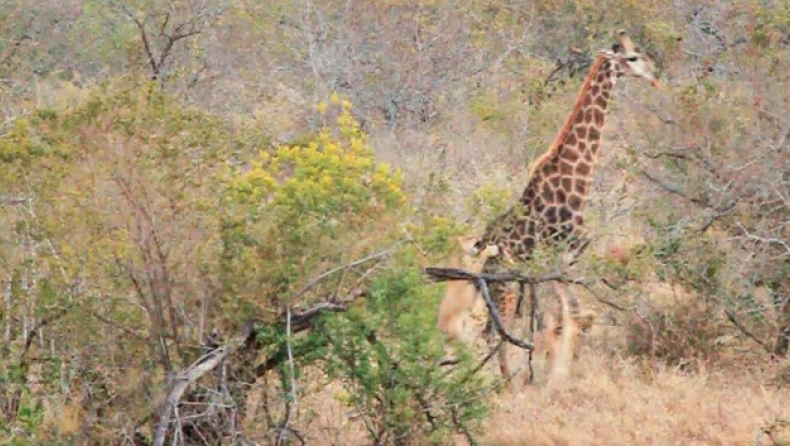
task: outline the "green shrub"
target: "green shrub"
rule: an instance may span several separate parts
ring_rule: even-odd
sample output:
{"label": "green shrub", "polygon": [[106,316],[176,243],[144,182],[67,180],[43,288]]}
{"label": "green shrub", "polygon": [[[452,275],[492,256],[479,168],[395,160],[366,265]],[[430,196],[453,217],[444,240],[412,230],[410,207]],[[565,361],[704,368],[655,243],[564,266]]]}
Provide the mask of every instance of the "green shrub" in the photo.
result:
{"label": "green shrub", "polygon": [[471,437],[476,433],[487,408],[480,395],[484,384],[479,376],[470,373],[475,362],[466,357],[461,365],[449,371],[436,366],[443,351],[435,321],[436,311],[426,311],[426,304],[431,302],[431,309],[436,299],[418,271],[412,268],[395,268],[378,276],[374,282],[366,306],[327,322],[328,353],[325,365],[329,375],[342,381],[346,391],[341,400],[362,416],[372,443],[390,445],[413,444],[456,444],[453,434],[459,433]]}
{"label": "green shrub", "polygon": [[[390,240],[393,232],[392,218],[406,201],[399,172],[375,161],[373,149],[367,144],[367,138],[351,114],[351,104],[339,101],[332,106],[340,108],[337,118],[302,144],[261,150],[249,166],[228,166],[224,175],[225,190],[222,199],[223,279],[227,287],[247,304],[253,306],[266,306],[283,302],[317,274],[346,262],[356,260],[375,246],[380,246]],[[319,285],[312,295],[330,294],[328,290]],[[337,293],[339,287],[335,281],[329,287]]]}

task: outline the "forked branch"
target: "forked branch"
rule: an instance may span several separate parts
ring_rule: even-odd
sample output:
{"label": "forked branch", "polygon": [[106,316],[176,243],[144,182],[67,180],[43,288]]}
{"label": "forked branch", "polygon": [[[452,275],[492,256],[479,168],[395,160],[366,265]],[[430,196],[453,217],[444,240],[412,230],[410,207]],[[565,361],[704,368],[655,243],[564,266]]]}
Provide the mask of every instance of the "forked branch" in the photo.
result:
{"label": "forked branch", "polygon": [[[239,334],[226,343],[212,350],[201,357],[189,367],[181,372],[173,379],[165,399],[158,411],[153,445],[160,446],[164,444],[174,409],[178,406],[183,395],[188,387],[219,366],[231,355],[256,344],[255,320],[247,323]],[[281,323],[287,324],[287,329],[290,335],[306,330],[310,327],[313,320],[319,315],[326,312],[341,312],[347,309],[344,304],[324,302],[293,315],[288,309],[281,318]],[[269,370],[286,360],[293,361],[289,344],[288,356],[266,361]]]}
{"label": "forked branch", "polygon": [[519,339],[513,336],[505,330],[498,311],[491,298],[486,280],[479,278],[477,278],[476,283],[480,290],[492,319],[495,328],[502,338],[508,342],[519,347],[531,351],[535,349],[533,344]]}
{"label": "forked branch", "polygon": [[473,273],[462,269],[450,268],[429,267],[424,270],[432,281],[461,280],[467,280],[475,282],[484,299],[495,329],[505,341],[524,349],[531,351],[535,348],[532,343],[516,338],[505,330],[499,312],[490,295],[488,282],[515,282],[533,284],[555,281],[566,283],[583,284],[587,283],[582,279],[572,279],[561,273],[557,272],[537,277],[524,275],[516,271],[512,271],[501,274]]}

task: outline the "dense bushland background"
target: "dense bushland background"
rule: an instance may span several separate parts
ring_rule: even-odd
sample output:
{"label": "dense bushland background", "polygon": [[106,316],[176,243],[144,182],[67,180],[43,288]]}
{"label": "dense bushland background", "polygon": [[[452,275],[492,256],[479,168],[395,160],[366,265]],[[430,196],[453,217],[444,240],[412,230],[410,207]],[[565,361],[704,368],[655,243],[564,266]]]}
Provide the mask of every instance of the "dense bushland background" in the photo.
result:
{"label": "dense bushland background", "polygon": [[[0,9],[0,443],[15,444],[230,444],[787,444],[790,314],[790,3],[783,0],[708,1],[558,1],[280,0],[5,0]],[[434,317],[444,287],[424,280],[422,267],[446,264],[456,236],[480,229],[521,192],[528,166],[549,145],[568,113],[596,51],[611,46],[618,28],[625,28],[662,68],[663,91],[629,78],[618,85],[587,219],[595,241],[574,273],[592,284],[576,292],[600,314],[569,387],[549,394],[539,385],[521,387],[514,398],[498,396],[496,372],[475,369],[480,355],[467,355],[455,369],[435,367],[443,352]],[[165,403],[180,381],[188,382],[175,413]]]}

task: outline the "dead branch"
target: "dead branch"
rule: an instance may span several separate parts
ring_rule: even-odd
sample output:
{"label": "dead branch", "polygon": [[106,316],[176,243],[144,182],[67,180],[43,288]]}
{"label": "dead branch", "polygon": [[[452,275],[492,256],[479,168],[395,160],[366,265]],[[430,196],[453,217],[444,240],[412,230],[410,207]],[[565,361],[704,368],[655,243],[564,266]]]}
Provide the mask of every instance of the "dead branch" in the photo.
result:
{"label": "dead branch", "polygon": [[750,233],[742,223],[736,221],[736,226],[743,232],[744,236],[748,239],[762,244],[781,247],[785,252],[782,256],[790,255],[790,244],[785,240],[780,238],[768,237],[761,237],[757,235]]}
{"label": "dead branch", "polygon": [[[591,286],[587,284],[583,284],[584,288],[591,294],[600,302],[610,307],[619,311],[627,311],[626,308],[599,295]],[[613,287],[605,278],[600,281],[616,291],[619,287]]]}
{"label": "dead branch", "polygon": [[[32,41],[32,37],[27,32],[23,31],[21,35],[11,41],[0,55],[0,66],[10,62],[12,58],[16,56],[25,41]],[[22,28],[25,30],[31,29],[34,20],[36,16],[32,15],[27,22]]]}
{"label": "dead branch", "polygon": [[716,211],[698,230],[698,231],[703,233],[707,231],[715,222],[725,215],[735,207],[740,200],[740,197],[734,200],[730,203]]}
{"label": "dead branch", "polygon": [[[474,273],[462,269],[437,267],[429,267],[424,269],[430,280],[437,282],[451,280],[470,280],[476,283],[481,292],[497,332],[508,342],[521,348],[531,351],[535,348],[531,343],[521,340],[513,336],[504,329],[498,310],[491,298],[487,283],[492,282],[496,283],[511,282],[534,284],[556,281],[564,283],[577,284],[587,284],[586,280],[579,278],[569,278],[561,272],[557,272],[537,277],[524,275],[516,271],[510,271],[502,274]],[[442,361],[440,365],[451,365],[450,361]]]}
{"label": "dead branch", "polygon": [[165,13],[164,18],[158,31],[158,37],[164,38],[164,43],[157,54],[151,43],[151,37],[147,28],[148,20],[156,17],[152,14],[148,14],[141,20],[136,15],[125,3],[119,2],[120,6],[124,13],[135,25],[138,30],[148,62],[150,66],[152,75],[151,76],[152,80],[159,80],[162,69],[170,55],[175,44],[179,41],[201,34],[204,30],[192,19],[186,20],[173,25],[171,32],[167,31],[171,16],[169,11]]}
{"label": "dead branch", "polygon": [[688,201],[703,207],[707,208],[708,205],[706,200],[691,196],[684,192],[679,185],[670,183],[657,177],[643,169],[641,172],[644,177],[667,192],[674,194]]}
{"label": "dead branch", "polygon": [[516,338],[507,332],[505,330],[497,308],[491,298],[486,280],[482,278],[478,278],[476,282],[484,299],[495,328],[502,338],[514,345],[530,351],[534,350],[533,344]]}
{"label": "dead branch", "polygon": [[[163,446],[171,420],[171,416],[178,405],[186,389],[206,374],[214,370],[231,355],[243,349],[255,348],[257,344],[255,326],[258,321],[250,320],[245,325],[239,334],[226,343],[205,354],[185,370],[181,372],[173,379],[164,402],[158,410],[158,419],[155,429],[154,446]],[[316,317],[325,312],[342,312],[347,310],[345,303],[341,304],[328,302],[322,302],[303,311],[292,315],[289,310],[284,311],[278,322],[290,329],[290,337],[294,334],[308,329]],[[255,370],[258,375],[274,368],[289,358],[290,350],[290,343],[287,350],[283,355],[276,353]]]}
{"label": "dead branch", "polygon": [[171,415],[179,403],[182,396],[187,387],[212,370],[222,363],[229,354],[239,348],[244,342],[247,336],[239,336],[230,343],[222,346],[208,353],[200,358],[191,366],[176,377],[173,382],[166,398],[159,412],[159,419],[155,431],[154,446],[163,446],[170,422]]}
{"label": "dead branch", "polygon": [[506,282],[517,282],[527,284],[536,284],[554,281],[573,284],[583,284],[588,282],[581,278],[570,278],[560,271],[540,276],[531,276],[522,274],[515,270],[509,271],[505,273],[496,274],[486,273],[473,273],[462,269],[441,267],[428,267],[423,270],[432,282],[441,282],[451,280],[465,280],[474,281],[483,280],[486,282],[501,283]]}
{"label": "dead branch", "polygon": [[295,372],[293,353],[291,347],[291,339],[292,335],[291,326],[292,321],[290,307],[286,307],[286,348],[290,379],[290,399],[286,399],[286,410],[285,419],[282,424],[280,433],[276,442],[277,446],[288,443],[288,434],[292,431],[291,422],[292,415],[296,409],[298,403],[297,396]]}
{"label": "dead branch", "polygon": [[293,296],[292,300],[295,301],[302,297],[319,283],[331,276],[346,269],[388,256],[401,244],[399,242],[393,246],[383,251],[375,253],[347,264],[336,267],[321,274],[306,285],[298,292]]}
{"label": "dead branch", "polygon": [[740,332],[747,337],[755,342],[766,350],[770,354],[774,353],[768,345],[749,330],[738,321],[735,314],[730,310],[724,310],[727,317]]}

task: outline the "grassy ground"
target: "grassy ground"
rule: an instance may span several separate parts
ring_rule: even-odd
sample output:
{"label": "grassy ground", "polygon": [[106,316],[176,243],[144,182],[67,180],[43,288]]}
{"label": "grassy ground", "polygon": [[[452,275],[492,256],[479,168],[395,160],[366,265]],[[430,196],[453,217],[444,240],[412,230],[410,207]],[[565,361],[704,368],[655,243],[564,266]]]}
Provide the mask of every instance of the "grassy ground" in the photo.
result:
{"label": "grassy ground", "polygon": [[514,397],[503,395],[496,398],[498,408],[488,422],[484,444],[492,446],[541,445],[756,445],[782,444],[790,440],[790,430],[777,429],[772,433],[774,440],[763,431],[790,418],[790,407],[786,402],[790,394],[788,390],[769,387],[762,383],[771,373],[741,373],[731,370],[712,370],[690,374],[673,369],[661,368],[647,372],[633,363],[591,351],[578,362],[574,379],[561,389],[553,390],[538,386],[525,387]]}
{"label": "grassy ground", "polygon": [[[777,364],[766,370],[748,372],[734,369],[714,369],[688,373],[672,368],[650,366],[619,358],[597,348],[589,348],[575,365],[572,379],[564,385],[549,390],[540,379],[533,385],[522,385],[522,375],[518,376],[515,394],[492,394],[493,410],[483,426],[482,446],[617,445],[783,445],[790,443],[790,426],[783,426],[790,418],[789,391],[769,384],[782,364]],[[313,444],[346,445],[366,444],[364,427],[355,421],[353,413],[338,403],[339,386],[331,385],[312,395],[310,406],[317,409],[305,433]]]}

